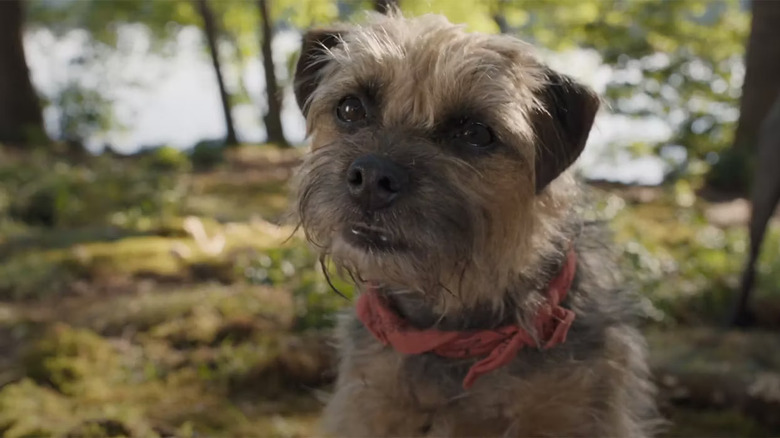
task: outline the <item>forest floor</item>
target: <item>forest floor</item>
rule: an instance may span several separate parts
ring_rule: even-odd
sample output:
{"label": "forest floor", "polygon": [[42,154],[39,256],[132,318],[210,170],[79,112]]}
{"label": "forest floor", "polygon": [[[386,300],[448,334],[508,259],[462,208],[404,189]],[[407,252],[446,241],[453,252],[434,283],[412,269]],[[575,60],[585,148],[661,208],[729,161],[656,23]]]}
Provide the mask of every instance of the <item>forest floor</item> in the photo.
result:
{"label": "forest floor", "polygon": [[[167,149],[134,158],[96,158],[70,163],[39,155],[0,155],[0,437],[36,436],[257,436],[294,437],[314,435],[322,396],[332,384],[334,356],[328,340],[334,313],[350,303],[331,291],[320,272],[315,257],[292,227],[281,224],[289,202],[288,184],[300,152],[248,146],[232,152],[209,169],[192,171],[200,162]],[[780,225],[773,223],[759,268],[760,278],[754,304],[757,328],[741,331],[723,329],[746,251],[745,223],[750,206],[745,200],[711,203],[697,197],[691,185],[679,183],[672,187],[656,188],[593,184],[594,216],[608,220],[633,282],[641,289],[645,311],[643,329],[649,340],[653,373],[660,388],[659,402],[671,426],[664,436],[780,436],[780,349]],[[337,280],[336,287],[351,297],[350,285]]]}

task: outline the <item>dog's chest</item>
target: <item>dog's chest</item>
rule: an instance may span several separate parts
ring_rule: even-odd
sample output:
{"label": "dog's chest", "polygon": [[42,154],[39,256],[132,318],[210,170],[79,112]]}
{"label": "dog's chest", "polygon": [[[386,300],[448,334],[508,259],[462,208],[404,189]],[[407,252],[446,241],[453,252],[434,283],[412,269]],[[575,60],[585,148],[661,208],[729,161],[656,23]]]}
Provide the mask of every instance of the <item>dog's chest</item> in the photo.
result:
{"label": "dog's chest", "polygon": [[[573,394],[586,389],[582,387],[571,387],[572,378],[561,378],[558,371],[531,373],[511,373],[508,367],[482,377],[469,391],[463,390],[461,384],[470,362],[459,363],[429,355],[408,356],[400,362],[397,376],[403,376],[386,384],[405,389],[405,404],[412,410],[426,415],[425,425],[416,429],[419,436],[534,436],[555,431],[558,436],[574,436],[581,432],[581,420],[589,413],[581,399],[567,398],[565,394]],[[589,384],[586,379],[580,381],[583,386]]]}
{"label": "dog's chest", "polygon": [[[522,350],[510,364],[480,376],[469,390],[463,390],[463,379],[475,360],[458,360],[439,357],[433,354],[405,355],[380,344],[354,319],[348,326],[350,342],[345,343],[338,387],[325,416],[335,418],[333,430],[354,436],[539,436],[558,436],[581,436],[591,413],[588,395],[596,383],[586,360],[568,355],[566,351],[548,352]],[[350,422],[351,429],[336,423],[348,412],[355,416],[356,422]]]}

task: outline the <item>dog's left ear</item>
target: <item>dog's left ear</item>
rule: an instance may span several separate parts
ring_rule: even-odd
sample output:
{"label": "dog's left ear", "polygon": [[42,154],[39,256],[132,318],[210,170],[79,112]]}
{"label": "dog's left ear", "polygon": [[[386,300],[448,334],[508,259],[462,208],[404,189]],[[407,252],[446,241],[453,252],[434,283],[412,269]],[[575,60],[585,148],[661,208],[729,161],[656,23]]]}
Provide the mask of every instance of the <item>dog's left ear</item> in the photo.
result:
{"label": "dog's left ear", "polygon": [[545,85],[537,93],[541,108],[537,110],[533,117],[533,122],[537,143],[537,151],[535,163],[536,193],[540,193],[578,158],[584,148],[601,101],[593,90],[568,77],[545,67]]}
{"label": "dog's left ear", "polygon": [[305,117],[307,110],[307,100],[317,87],[319,80],[319,73],[327,62],[323,56],[331,49],[341,43],[342,38],[346,31],[342,29],[321,29],[309,31],[303,35],[301,51],[297,62],[294,80],[294,91],[297,102]]}

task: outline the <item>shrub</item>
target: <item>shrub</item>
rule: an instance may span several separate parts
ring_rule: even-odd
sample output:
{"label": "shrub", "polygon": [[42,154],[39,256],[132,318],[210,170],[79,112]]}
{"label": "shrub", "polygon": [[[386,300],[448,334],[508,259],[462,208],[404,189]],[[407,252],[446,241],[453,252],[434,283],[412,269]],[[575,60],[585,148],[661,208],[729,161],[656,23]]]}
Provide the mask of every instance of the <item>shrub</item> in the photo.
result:
{"label": "shrub", "polygon": [[224,156],[225,148],[224,142],[219,140],[205,140],[197,143],[192,149],[190,157],[194,169],[199,171],[206,170],[213,168],[224,162],[225,158]]}

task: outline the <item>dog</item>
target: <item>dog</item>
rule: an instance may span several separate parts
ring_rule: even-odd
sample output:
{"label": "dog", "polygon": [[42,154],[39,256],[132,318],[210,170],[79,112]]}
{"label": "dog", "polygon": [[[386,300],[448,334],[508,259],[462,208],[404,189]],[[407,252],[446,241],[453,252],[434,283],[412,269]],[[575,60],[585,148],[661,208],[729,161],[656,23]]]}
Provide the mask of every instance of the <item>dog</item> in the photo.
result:
{"label": "dog", "polygon": [[406,18],[396,10],[386,15],[370,15],[365,23],[310,30],[304,36],[294,80],[295,97],[305,116],[311,147],[299,169],[295,205],[300,227],[313,247],[355,282],[358,300],[339,320],[337,334],[340,359],[335,387],[323,411],[322,432],[338,437],[453,436],[643,437],[653,435],[657,417],[643,338],[635,327],[635,301],[624,289],[601,225],[582,220],[583,197],[570,167],[583,150],[601,101],[591,89],[543,64],[530,45],[510,36],[470,33],[437,14]]}

